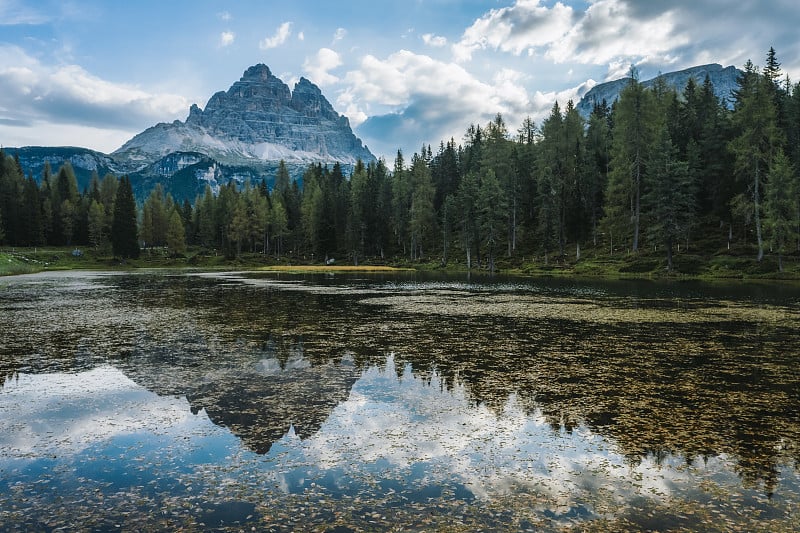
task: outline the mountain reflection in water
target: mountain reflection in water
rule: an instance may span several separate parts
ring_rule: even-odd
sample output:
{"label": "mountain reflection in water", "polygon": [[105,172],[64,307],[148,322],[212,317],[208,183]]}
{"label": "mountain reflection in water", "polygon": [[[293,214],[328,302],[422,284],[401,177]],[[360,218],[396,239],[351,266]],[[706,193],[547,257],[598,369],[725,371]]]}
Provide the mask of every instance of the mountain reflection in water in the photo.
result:
{"label": "mountain reflection in water", "polygon": [[[252,275],[197,276],[158,274],[105,276],[74,274],[13,279],[1,288],[0,373],[7,375],[0,400],[0,509],[18,508],[22,529],[33,527],[58,505],[65,491],[82,493],[87,506],[59,507],[66,522],[103,494],[107,516],[133,511],[123,501],[139,498],[141,525],[183,527],[197,518],[180,508],[190,501],[210,517],[232,517],[226,526],[305,523],[276,512],[302,503],[306,524],[404,523],[407,527],[457,526],[448,516],[478,527],[539,528],[584,527],[748,529],[754,526],[791,530],[797,525],[799,408],[797,340],[798,296],[790,291],[735,295],[712,287],[684,286],[675,294],[661,286],[527,282],[475,284],[370,278],[275,278]],[[169,509],[170,523],[147,522],[142,510]]]}

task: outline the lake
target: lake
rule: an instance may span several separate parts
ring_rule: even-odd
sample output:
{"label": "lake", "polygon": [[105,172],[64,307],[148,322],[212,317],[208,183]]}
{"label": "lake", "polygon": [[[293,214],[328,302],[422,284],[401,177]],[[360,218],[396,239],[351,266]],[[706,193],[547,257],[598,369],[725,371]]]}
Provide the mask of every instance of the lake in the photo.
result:
{"label": "lake", "polygon": [[0,278],[0,529],[11,531],[87,530],[349,531],[394,530],[499,531],[639,530],[798,531],[800,521],[800,288],[792,285],[446,277],[408,273],[391,275],[313,275],[177,272],[106,273],[73,271]]}

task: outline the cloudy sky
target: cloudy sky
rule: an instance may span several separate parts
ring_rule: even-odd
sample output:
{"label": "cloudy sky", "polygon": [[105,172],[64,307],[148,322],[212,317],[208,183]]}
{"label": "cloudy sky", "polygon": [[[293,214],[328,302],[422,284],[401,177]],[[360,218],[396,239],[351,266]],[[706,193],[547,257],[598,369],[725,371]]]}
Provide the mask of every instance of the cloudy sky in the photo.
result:
{"label": "cloudy sky", "polygon": [[338,112],[347,115],[358,136],[377,154],[392,160],[398,147],[408,154],[452,136],[459,143],[469,123],[486,123],[500,111],[513,132],[527,115],[539,122],[556,100],[579,99],[593,84],[620,77],[634,64],[643,78],[704,63],[741,66],[748,59],[761,66],[769,46],[775,46],[784,71],[795,81],[800,81],[800,40],[797,36],[800,6],[795,0],[755,1],[703,0],[475,0],[235,1],[187,0],[120,2],[101,0],[0,0],[0,144],[4,146],[43,145],[83,146],[106,152],[113,151],[135,134],[156,123],[185,119],[192,102],[203,107],[213,92],[227,89],[251,64],[264,63],[291,87],[303,75],[319,86]]}

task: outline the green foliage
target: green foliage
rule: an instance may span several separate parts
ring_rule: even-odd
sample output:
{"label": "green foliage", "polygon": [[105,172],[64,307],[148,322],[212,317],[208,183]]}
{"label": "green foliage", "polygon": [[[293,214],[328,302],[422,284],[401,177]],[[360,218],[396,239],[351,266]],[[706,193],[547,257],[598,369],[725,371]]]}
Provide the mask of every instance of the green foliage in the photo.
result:
{"label": "green foliage", "polygon": [[623,231],[630,240],[631,251],[636,252],[639,248],[642,219],[642,197],[646,192],[646,183],[648,176],[647,162],[654,147],[657,132],[664,117],[659,113],[656,95],[633,78],[621,94],[614,111],[614,132],[612,148],[611,171],[609,175],[609,195],[607,195],[606,220],[605,225],[609,231]]}
{"label": "green foliage", "polygon": [[792,167],[788,158],[781,149],[776,155],[772,163],[765,193],[764,203],[765,227],[767,235],[773,249],[778,252],[778,260],[779,270],[783,271],[782,257],[796,245],[798,237],[798,230],[796,222],[800,217],[797,212],[798,208],[798,178]]}
{"label": "green foliage", "polygon": [[89,209],[88,218],[88,222],[89,242],[96,248],[100,247],[103,243],[105,239],[105,209],[102,203],[92,199]]}
{"label": "green foliage", "polygon": [[111,238],[112,248],[115,257],[124,258],[139,258],[140,251],[138,239],[138,230],[136,206],[130,181],[127,176],[123,176],[120,182],[115,199],[114,208],[114,218],[112,224]]}
{"label": "green foliage", "polygon": [[694,222],[696,193],[694,183],[686,162],[679,160],[677,148],[673,144],[665,125],[660,133],[656,148],[651,154],[648,164],[650,171],[650,185],[646,199],[649,209],[651,221],[650,230],[655,242],[663,243],[666,249],[667,269],[673,270],[673,244],[688,232]]}
{"label": "green foliage", "polygon": [[182,217],[178,208],[174,207],[170,212],[167,224],[165,237],[166,245],[173,255],[183,255],[186,251],[186,246],[185,229]]}
{"label": "green foliage", "polygon": [[285,162],[262,172],[252,184],[231,182],[214,191],[209,185],[194,201],[177,206],[160,185],[153,187],[138,213],[126,178],[93,175],[84,194],[79,194],[74,171],[67,162],[54,172],[45,164],[38,186],[34,177],[25,178],[16,159],[0,152],[0,245],[91,245],[100,250],[108,241],[121,258],[138,252],[137,219],[145,247],[166,246],[177,256],[187,245],[232,259],[253,254],[321,263],[325,258],[411,262],[437,268],[501,266],[535,272],[595,267],[604,272],[665,273],[650,254],[666,254],[667,268],[704,273],[687,256],[687,246],[701,258],[720,254],[765,256],[765,242],[778,259],[760,266],[714,259],[720,273],[742,268],[744,274],[762,275],[798,250],[800,219],[800,87],[783,80],[776,52],[770,49],[763,71],[748,61],[730,111],[715,95],[710,79],[692,80],[677,94],[658,79],[647,89],[634,75],[613,106],[598,101],[587,123],[572,104],[555,104],[539,129],[527,118],[512,137],[501,114],[486,124],[469,126],[461,144],[441,141],[435,155],[429,144],[407,159],[399,149],[391,169],[383,161],[356,164],[348,177],[340,166],[309,165],[301,180],[294,181]]}

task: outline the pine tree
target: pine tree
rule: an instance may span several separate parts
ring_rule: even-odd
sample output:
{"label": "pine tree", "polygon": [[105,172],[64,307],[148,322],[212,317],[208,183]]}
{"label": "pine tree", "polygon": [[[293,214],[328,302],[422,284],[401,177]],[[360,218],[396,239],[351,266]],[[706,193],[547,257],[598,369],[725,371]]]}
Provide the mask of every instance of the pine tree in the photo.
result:
{"label": "pine tree", "polygon": [[249,235],[249,222],[246,203],[242,195],[238,194],[233,201],[232,209],[232,213],[227,230],[230,239],[235,245],[235,252],[237,257],[242,252],[242,245],[247,239]]}
{"label": "pine tree", "polygon": [[215,199],[210,185],[206,184],[201,201],[197,202],[195,212],[197,232],[197,237],[200,244],[205,247],[210,248],[217,246],[215,227]]}
{"label": "pine tree", "polygon": [[798,206],[796,201],[798,186],[798,180],[789,160],[781,149],[776,154],[769,172],[769,179],[765,187],[764,204],[764,226],[772,249],[778,253],[778,259],[779,271],[783,272],[783,256],[791,250],[798,236],[795,222],[798,218],[797,210]]}
{"label": "pine tree", "polygon": [[395,158],[391,182],[391,220],[395,242],[402,251],[403,256],[407,251],[407,245],[409,233],[409,215],[410,211],[412,190],[410,186],[410,180],[407,176],[407,171],[404,165],[404,159],[402,151],[398,150]]}
{"label": "pine tree", "polygon": [[88,224],[89,242],[97,249],[104,241],[105,210],[102,203],[94,199],[92,199],[90,204],[88,216]]}
{"label": "pine tree", "polygon": [[424,251],[430,249],[436,230],[436,215],[434,209],[434,203],[435,191],[433,186],[429,169],[423,156],[415,154],[412,158],[412,165],[409,171],[412,191],[411,196],[411,203],[409,215],[409,223],[411,256],[412,260],[424,258]]}
{"label": "pine tree", "polygon": [[185,228],[183,219],[177,206],[170,210],[170,214],[168,219],[165,238],[166,244],[172,255],[177,256],[185,254],[186,250]]}
{"label": "pine tree", "polygon": [[652,222],[649,230],[655,241],[663,243],[666,249],[667,270],[673,270],[673,244],[688,231],[694,219],[696,190],[686,162],[679,160],[679,149],[672,144],[666,124],[660,132],[655,149],[651,154],[648,164],[651,173],[650,188],[646,200],[650,207],[650,217]]}
{"label": "pine tree", "polygon": [[123,176],[118,187],[114,205],[114,216],[112,224],[111,239],[114,256],[121,258],[138,258],[140,253],[138,237],[136,206],[130,181],[127,176]]}
{"label": "pine tree", "polygon": [[646,191],[647,169],[646,163],[653,146],[655,134],[659,119],[657,105],[652,91],[646,90],[638,80],[636,74],[632,72],[631,81],[621,93],[614,110],[614,134],[612,146],[611,171],[609,175],[609,193],[607,199],[605,225],[610,232],[612,227],[616,229],[616,233],[623,229],[633,252],[638,252],[642,219],[642,198]]}
{"label": "pine tree", "polygon": [[349,239],[350,247],[353,253],[356,264],[359,256],[364,257],[372,228],[372,207],[376,204],[370,182],[370,175],[363,163],[359,160],[350,179]]}
{"label": "pine tree", "polygon": [[75,225],[76,207],[79,201],[79,196],[76,177],[70,162],[64,162],[55,177],[55,186],[51,189],[52,195],[51,203],[52,213],[53,244],[71,245]]}
{"label": "pine tree", "polygon": [[735,158],[735,172],[749,192],[741,197],[740,204],[746,199],[750,206],[755,227],[758,250],[757,261],[763,260],[764,250],[762,228],[762,210],[764,182],[769,169],[769,165],[781,143],[774,102],[771,97],[771,80],[758,74],[752,63],[748,61],[743,74],[739,80],[739,88],[734,95],[736,99],[733,116],[733,123],[737,133],[728,146]]}
{"label": "pine tree", "polygon": [[488,170],[482,178],[478,195],[478,223],[480,228],[481,240],[485,247],[489,271],[495,273],[495,258],[502,243],[506,218],[507,198],[500,182],[492,170]]}
{"label": "pine tree", "polygon": [[32,176],[26,180],[24,185],[22,213],[22,223],[25,236],[24,243],[27,246],[37,246],[44,243],[44,229],[42,221],[41,199],[38,187]]}
{"label": "pine tree", "polygon": [[597,246],[597,239],[599,231],[599,222],[602,216],[603,197],[607,182],[610,159],[611,133],[609,120],[610,110],[604,100],[601,104],[595,105],[589,119],[586,137],[586,152],[587,156],[586,169],[586,184],[584,190],[584,203],[587,210],[590,222],[593,243]]}

